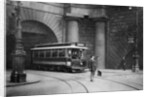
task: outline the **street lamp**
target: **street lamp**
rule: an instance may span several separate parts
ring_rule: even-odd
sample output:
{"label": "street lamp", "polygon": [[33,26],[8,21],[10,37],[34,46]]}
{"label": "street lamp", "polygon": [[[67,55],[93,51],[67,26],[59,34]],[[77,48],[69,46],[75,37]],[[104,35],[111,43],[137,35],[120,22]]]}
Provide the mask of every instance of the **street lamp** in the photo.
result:
{"label": "street lamp", "polygon": [[13,82],[25,82],[26,80],[26,74],[24,72],[24,67],[25,61],[26,51],[25,53],[24,48],[22,44],[22,33],[21,20],[20,11],[21,13],[20,5],[21,7],[21,2],[19,1],[17,1],[17,5],[16,5],[13,13],[12,13],[14,20],[15,18],[14,22],[15,28],[14,27],[15,41],[16,41],[15,45],[15,49],[12,54],[12,66],[13,64],[12,68],[13,68],[10,78],[10,81]]}
{"label": "street lamp", "polygon": [[132,71],[135,72],[139,71],[139,56],[140,58],[138,51],[138,8],[136,8],[136,32],[135,30],[134,36],[128,37],[128,43],[133,43],[134,45],[134,52],[132,58],[133,56],[134,62],[132,66]]}
{"label": "street lamp", "polygon": [[139,21],[138,23],[139,16],[138,18],[139,13],[138,10],[138,6],[136,9],[136,29],[135,42],[135,52],[133,56],[133,57],[135,61],[135,72],[138,71],[139,71],[139,56],[140,58],[138,51],[138,25]]}

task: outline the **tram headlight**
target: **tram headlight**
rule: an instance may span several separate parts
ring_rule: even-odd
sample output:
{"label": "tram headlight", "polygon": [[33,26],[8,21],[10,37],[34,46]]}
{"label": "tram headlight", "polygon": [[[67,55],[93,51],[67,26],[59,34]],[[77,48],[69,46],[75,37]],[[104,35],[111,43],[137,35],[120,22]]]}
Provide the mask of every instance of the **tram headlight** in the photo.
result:
{"label": "tram headlight", "polygon": [[80,65],[83,65],[83,62],[80,62]]}
{"label": "tram headlight", "polygon": [[67,66],[71,66],[71,62],[69,60],[67,63]]}

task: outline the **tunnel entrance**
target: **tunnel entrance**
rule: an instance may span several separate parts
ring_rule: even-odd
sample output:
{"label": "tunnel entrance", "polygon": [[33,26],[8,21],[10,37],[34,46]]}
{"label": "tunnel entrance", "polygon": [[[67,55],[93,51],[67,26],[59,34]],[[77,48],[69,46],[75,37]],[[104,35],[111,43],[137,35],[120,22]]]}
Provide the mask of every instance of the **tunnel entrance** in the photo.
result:
{"label": "tunnel entrance", "polygon": [[57,42],[57,39],[55,35],[51,29],[44,24],[36,21],[26,21],[22,22],[23,31],[22,34],[24,46],[24,48],[27,54],[26,59],[26,68],[31,68],[32,66],[30,64],[31,58],[31,54],[30,50],[33,46],[34,47],[35,44],[46,43],[52,43]]}
{"label": "tunnel entrance", "polygon": [[[31,55],[30,50],[35,44],[46,43],[54,43],[58,42],[56,37],[54,33],[49,27],[42,23],[41,22],[28,20],[29,21],[23,21],[22,24],[22,38],[24,49],[26,52],[27,53],[26,58],[25,68],[27,69],[31,68],[30,62],[31,60]],[[6,62],[7,66],[6,68],[8,69],[12,68],[12,64],[11,59],[12,58],[11,54],[14,50],[15,46],[15,38],[12,38],[12,35],[11,37],[7,35],[6,40],[7,38],[7,46],[6,44],[7,52],[7,61],[9,62]]]}

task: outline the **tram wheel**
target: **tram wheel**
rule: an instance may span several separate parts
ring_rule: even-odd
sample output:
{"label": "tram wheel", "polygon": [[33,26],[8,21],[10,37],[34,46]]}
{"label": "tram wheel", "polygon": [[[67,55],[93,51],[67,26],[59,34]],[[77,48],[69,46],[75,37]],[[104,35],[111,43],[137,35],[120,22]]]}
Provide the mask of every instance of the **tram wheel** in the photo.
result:
{"label": "tram wheel", "polygon": [[39,64],[38,66],[38,70],[40,70],[41,69]]}
{"label": "tram wheel", "polygon": [[52,71],[56,70],[55,69],[54,66],[51,66],[50,69]]}
{"label": "tram wheel", "polygon": [[45,65],[44,67],[44,71],[47,71],[47,67]]}
{"label": "tram wheel", "polygon": [[72,69],[70,68],[66,68],[66,72],[72,73]]}
{"label": "tram wheel", "polygon": [[72,69],[72,73],[76,72],[76,70]]}
{"label": "tram wheel", "polygon": [[51,71],[51,66],[46,67],[48,68],[48,71]]}
{"label": "tram wheel", "polygon": [[60,71],[61,67],[59,66],[57,66],[57,71]]}
{"label": "tram wheel", "polygon": [[33,66],[33,70],[37,70],[37,66]]}
{"label": "tram wheel", "polygon": [[71,68],[67,68],[66,72],[73,73],[73,72]]}
{"label": "tram wheel", "polygon": [[65,72],[66,72],[66,67],[62,67],[62,71]]}

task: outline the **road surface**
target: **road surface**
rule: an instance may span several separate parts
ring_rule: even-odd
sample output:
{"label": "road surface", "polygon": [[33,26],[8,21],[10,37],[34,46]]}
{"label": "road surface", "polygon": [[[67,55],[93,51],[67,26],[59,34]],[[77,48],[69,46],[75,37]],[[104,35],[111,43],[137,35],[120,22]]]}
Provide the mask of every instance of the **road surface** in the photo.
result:
{"label": "road surface", "polygon": [[[90,73],[91,72],[87,71],[80,73],[70,73],[60,72],[44,71],[28,70],[26,71],[27,75],[27,81],[32,80],[37,80],[37,83],[28,84],[22,85],[17,85],[6,87],[6,92],[7,96],[18,96],[37,95],[44,95],[57,94],[76,93],[89,93],[94,92],[113,91],[125,91],[138,90],[142,90],[143,88],[143,74],[141,73],[133,73],[129,71],[121,71],[117,72],[113,70],[114,71],[102,71],[102,76],[95,76],[94,82],[91,82],[90,79]],[[10,76],[10,72],[7,72],[7,81],[9,77]]]}

